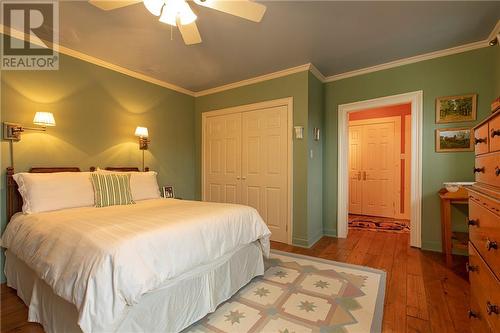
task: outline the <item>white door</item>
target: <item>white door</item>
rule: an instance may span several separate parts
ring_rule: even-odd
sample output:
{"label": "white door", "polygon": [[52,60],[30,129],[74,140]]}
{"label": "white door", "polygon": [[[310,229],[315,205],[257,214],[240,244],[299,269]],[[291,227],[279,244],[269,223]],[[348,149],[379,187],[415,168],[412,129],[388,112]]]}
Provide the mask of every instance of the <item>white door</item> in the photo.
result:
{"label": "white door", "polygon": [[396,153],[398,137],[396,130],[396,125],[394,121],[353,121],[349,128],[349,213],[395,218],[396,204],[395,199],[399,194],[396,185],[395,173],[398,169],[399,157]]}
{"label": "white door", "polygon": [[394,145],[395,135],[393,122],[388,122],[369,125],[363,125],[362,160],[363,177],[362,188],[362,214],[387,217],[394,217],[395,212],[394,205],[394,174],[395,170],[394,161]]}
{"label": "white door", "polygon": [[241,113],[210,117],[206,118],[204,143],[205,155],[205,183],[204,185],[206,201],[230,203],[241,203],[241,184],[240,180],[241,170]]}
{"label": "white door", "polygon": [[288,147],[287,143],[288,113],[286,105],[246,112],[242,113],[242,188],[241,203],[256,208],[272,232],[272,240],[287,243],[288,239],[287,223],[288,219]]}
{"label": "white door", "polygon": [[349,126],[349,212],[353,214],[362,214],[362,164],[361,154],[362,146],[361,148],[363,127],[363,126]]}

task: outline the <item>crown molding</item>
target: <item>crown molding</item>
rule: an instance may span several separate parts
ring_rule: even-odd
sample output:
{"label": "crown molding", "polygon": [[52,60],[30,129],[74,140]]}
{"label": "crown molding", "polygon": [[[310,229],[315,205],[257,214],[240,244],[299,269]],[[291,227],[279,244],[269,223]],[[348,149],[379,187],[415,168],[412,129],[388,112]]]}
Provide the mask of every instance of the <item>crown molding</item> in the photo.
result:
{"label": "crown molding", "polygon": [[326,78],[325,77],[311,62],[309,69],[314,76],[320,81],[324,83]]}
{"label": "crown molding", "polygon": [[347,78],[370,73],[383,70],[401,66],[445,56],[461,53],[485,47],[489,47],[489,42],[497,36],[500,32],[500,20],[498,20],[494,28],[487,38],[483,40],[454,47],[423,54],[411,57],[401,59],[382,64],[338,74],[326,77],[323,82],[331,82]]}
{"label": "crown molding", "polygon": [[195,92],[194,96],[199,97],[220,92],[240,87],[257,83],[281,77],[287,76],[291,74],[302,72],[310,70],[312,64],[308,63],[303,65],[298,66],[282,70],[266,74],[248,79],[243,80],[204,90]]}
{"label": "crown molding", "polygon": [[[53,44],[41,39],[41,43],[37,41],[32,41],[35,45],[41,46],[52,45],[51,48],[56,49],[59,53],[67,55],[99,66],[131,77],[157,85],[181,93],[194,97],[195,93],[192,91],[167,82],[160,80],[138,72],[133,71],[128,69],[78,51],[66,47],[59,44]],[[2,24],[0,24],[0,33],[10,35],[10,36],[24,41],[29,40],[29,37],[23,32],[12,28],[8,29]]]}

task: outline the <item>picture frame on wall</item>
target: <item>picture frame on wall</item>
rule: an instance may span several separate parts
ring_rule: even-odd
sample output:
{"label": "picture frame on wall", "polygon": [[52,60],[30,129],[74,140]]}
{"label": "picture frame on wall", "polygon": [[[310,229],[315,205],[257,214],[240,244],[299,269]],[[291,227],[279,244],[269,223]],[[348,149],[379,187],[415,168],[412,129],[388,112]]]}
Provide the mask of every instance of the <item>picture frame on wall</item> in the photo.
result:
{"label": "picture frame on wall", "polygon": [[473,141],[474,137],[472,128],[468,127],[461,127],[459,128],[446,128],[436,129],[436,152],[466,152],[474,150],[474,146]]}
{"label": "picture frame on wall", "polygon": [[468,122],[476,120],[477,116],[477,94],[466,94],[464,95],[448,96],[436,98],[436,123]]}
{"label": "picture frame on wall", "polygon": [[172,185],[162,186],[162,196],[165,198],[175,198],[175,196],[174,187]]}

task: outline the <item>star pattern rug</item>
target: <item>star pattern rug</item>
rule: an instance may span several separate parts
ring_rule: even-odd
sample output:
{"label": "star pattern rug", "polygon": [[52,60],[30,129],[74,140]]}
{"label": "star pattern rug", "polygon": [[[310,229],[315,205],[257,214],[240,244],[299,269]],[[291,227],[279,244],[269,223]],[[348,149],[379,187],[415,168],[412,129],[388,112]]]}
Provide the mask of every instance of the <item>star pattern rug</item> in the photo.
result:
{"label": "star pattern rug", "polygon": [[189,327],[183,332],[196,333],[251,333],[255,332],[298,333],[328,333],[381,332],[386,278],[386,272],[366,267],[348,264],[272,250],[270,259],[265,260],[265,275],[255,278],[227,301],[219,306],[216,311]]}
{"label": "star pattern rug", "polygon": [[383,217],[369,216],[363,215],[349,214],[349,218],[348,222],[349,228],[364,230],[389,232],[406,233],[410,232],[410,222],[409,220],[389,218]]}

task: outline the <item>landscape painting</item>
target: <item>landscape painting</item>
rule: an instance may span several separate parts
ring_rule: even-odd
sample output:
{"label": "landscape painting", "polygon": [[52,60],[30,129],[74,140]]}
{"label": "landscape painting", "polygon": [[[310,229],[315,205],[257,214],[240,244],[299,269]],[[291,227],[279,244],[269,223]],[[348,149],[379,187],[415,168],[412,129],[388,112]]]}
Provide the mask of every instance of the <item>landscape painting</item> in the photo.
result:
{"label": "landscape painting", "polygon": [[436,129],[436,152],[452,152],[469,151],[473,151],[473,136],[471,128],[450,128],[446,129]]}
{"label": "landscape painting", "polygon": [[477,98],[477,94],[470,94],[466,95],[450,96],[444,97],[440,97],[436,99],[436,123],[442,123],[459,122],[472,121],[476,120]]}

